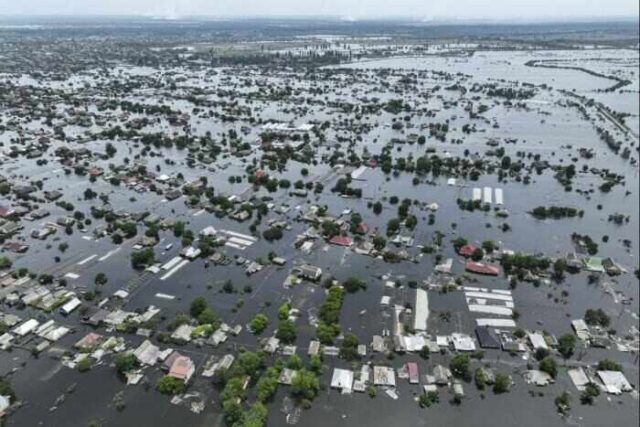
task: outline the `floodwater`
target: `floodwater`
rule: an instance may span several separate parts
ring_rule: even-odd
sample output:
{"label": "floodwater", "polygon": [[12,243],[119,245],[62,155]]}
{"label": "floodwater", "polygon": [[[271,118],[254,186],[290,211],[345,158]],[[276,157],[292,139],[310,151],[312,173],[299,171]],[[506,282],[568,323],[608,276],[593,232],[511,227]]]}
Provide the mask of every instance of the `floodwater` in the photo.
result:
{"label": "floodwater", "polygon": [[[599,193],[600,178],[590,174],[578,174],[573,187],[593,191],[587,196],[563,191],[549,169],[526,184],[514,181],[500,182],[492,174],[454,186],[446,186],[446,177],[433,178],[435,185],[413,185],[409,174],[387,177],[380,169],[368,170],[355,185],[363,190],[363,199],[345,199],[329,191],[332,183],[326,183],[323,195],[309,198],[336,214],[347,208],[365,214],[366,223],[383,231],[388,220],[396,216],[396,207],[388,204],[378,217],[370,212],[366,203],[395,195],[439,205],[434,225],[427,225],[428,212],[413,210],[421,221],[413,234],[416,244],[430,243],[436,229],[445,233],[445,242],[460,235],[475,243],[494,238],[504,249],[558,256],[573,250],[569,235],[574,232],[591,235],[600,245],[601,256],[611,256],[632,272],[638,265],[639,205],[637,168],[608,150],[593,128],[580,118],[578,111],[561,106],[556,92],[544,91],[526,103],[529,110],[493,106],[490,115],[501,127],[484,126],[484,132],[464,136],[460,129],[466,121],[462,105],[439,111],[436,119],[417,118],[416,125],[450,118],[451,138],[465,138],[464,145],[428,141],[438,154],[485,153],[488,139],[518,138],[517,143],[502,145],[513,159],[519,150],[541,154],[547,160],[569,164],[579,148],[592,148],[598,155],[588,163],[626,176],[626,186],[617,186],[609,193]],[[390,295],[394,303],[411,302],[408,280],[425,281],[432,277],[433,259],[425,255],[418,263],[389,264],[320,242],[308,256],[293,248],[293,236],[304,232],[308,225],[296,221],[298,204],[303,211],[310,203],[281,190],[273,195],[275,204],[288,203],[292,208],[287,214],[271,216],[290,221],[291,228],[279,243],[260,241],[240,253],[226,247],[228,255],[238,254],[253,260],[273,251],[289,260],[285,268],[268,267],[249,278],[237,265],[205,267],[203,259],[192,262],[164,281],[161,274],[145,277],[123,306],[129,311],[153,305],[162,308],[162,326],[187,310],[192,299],[203,295],[229,325],[246,324],[259,308],[272,320],[263,336],[269,336],[275,328],[277,307],[287,299],[303,313],[298,322],[298,353],[303,355],[315,333],[307,318],[325,298],[321,286],[305,283],[286,290],[282,284],[292,265],[305,261],[342,280],[355,274],[368,280],[368,291],[346,296],[341,313],[342,331],[353,331],[364,344],[391,324],[390,309],[380,309],[380,297]],[[480,394],[472,384],[464,385],[467,396],[459,407],[450,403],[448,391],[441,393],[439,405],[421,410],[415,400],[422,390],[398,379],[398,400],[393,400],[380,389],[375,400],[364,394],[344,395],[328,388],[332,367],[349,367],[344,361],[328,358],[323,383],[326,387],[314,401],[311,409],[302,411],[298,426],[476,425],[561,426],[637,425],[639,401],[630,396],[600,397],[594,407],[579,404],[578,393],[563,373],[556,384],[543,388],[526,385],[517,373],[512,391],[506,395]],[[27,403],[6,422],[10,426],[86,426],[92,419],[116,426],[171,425],[208,426],[222,425],[218,397],[211,385],[199,378],[189,391],[200,392],[207,406],[202,414],[194,414],[183,405],[175,405],[152,389],[159,372],[147,371],[151,388],[124,385],[105,364],[83,374],[64,367],[45,353],[35,360],[25,350],[17,349],[10,353],[0,353],[0,375],[19,368],[11,377],[15,391]],[[630,305],[621,305],[599,285],[588,284],[586,272],[569,276],[563,286],[520,283],[513,293],[516,308],[521,315],[517,326],[527,329],[545,329],[558,336],[570,332],[570,320],[581,317],[588,308],[601,307],[612,316],[612,328],[623,334],[638,323],[638,280],[630,273],[612,281],[612,286],[632,300]],[[611,86],[611,81],[574,70],[539,69],[523,66],[528,59],[549,59],[563,54],[556,52],[482,52],[468,58],[439,57],[386,59],[342,65],[352,69],[425,69],[470,75],[473,81],[514,80],[591,94]],[[75,273],[81,277],[70,281],[70,287],[91,286],[97,272],[107,272],[110,281],[101,288],[103,296],[111,295],[138,274],[128,265],[132,242],[125,242],[115,254],[99,260],[115,248],[108,238],[91,241],[75,230],[60,264],[55,262],[57,242],[29,240],[30,252],[15,257],[15,266],[40,272]],[[248,225],[187,208],[181,200],[169,202],[154,194],[140,194],[98,180],[91,189],[109,194],[112,206],[133,212],[147,211],[187,222],[195,233],[207,226],[249,234]],[[241,194],[249,184],[229,184],[229,176],[244,175],[245,162],[232,157],[216,162],[230,165],[213,173],[184,167],[185,153],[176,149],[162,149],[164,157],[146,157],[149,171],[160,165],[163,173],[183,173],[187,182],[205,174],[218,192]],[[39,168],[32,159],[2,164],[3,171],[25,174],[25,179],[46,178],[45,189],[61,188],[76,196],[64,198],[86,213],[93,202],[81,200],[87,180],[63,173],[55,162]],[[471,330],[475,324],[461,292],[429,293],[432,319],[445,312],[454,313],[451,322],[434,321],[429,331],[432,335]],[[512,231],[502,232],[498,227],[504,222],[490,213],[460,211],[455,199],[470,199],[473,187],[503,188]],[[256,339],[245,331],[217,349],[187,345],[179,350],[193,358],[199,371],[209,354],[236,352],[240,345],[255,351]],[[577,206],[586,211],[583,218],[537,221],[526,212],[539,205]],[[299,121],[331,117],[333,112],[319,107],[304,113],[282,113],[283,105],[273,102],[263,105],[260,114],[264,119],[288,117]],[[638,365],[633,356],[609,350],[591,349],[582,361],[591,362],[612,356],[624,364],[627,377],[637,385]],[[379,126],[355,147],[377,155],[394,132],[389,126]],[[181,242],[170,232],[163,232],[155,250],[158,261],[165,262],[177,255]],[[507,373],[526,365],[521,358],[488,350],[485,357],[494,367]],[[74,326],[74,332],[55,345],[66,349],[90,330],[73,315],[66,319],[56,312],[46,316]],[[592,95],[613,108],[638,117],[638,100],[609,94]],[[269,407],[269,426],[285,426],[285,415],[279,410],[287,388],[282,386]],[[396,368],[406,361],[418,361],[422,375],[448,358],[438,355],[424,362],[415,354],[388,361]],[[567,421],[556,414],[553,399],[566,389],[573,397],[571,416]],[[225,131],[235,126],[204,120],[194,126],[194,134]],[[506,278],[478,278],[472,285],[508,290]],[[393,156],[423,155],[424,147],[404,144]],[[280,177],[297,180],[303,165],[292,161]],[[606,218],[617,211],[631,216],[629,224],[614,226]],[[125,145],[118,145],[117,157],[101,163],[105,168],[131,154]],[[447,243],[441,255],[454,258],[454,273],[462,273],[463,266]],[[123,389],[127,408],[119,412],[112,403],[114,395]],[[72,383],[78,386],[55,411],[49,410]],[[310,171],[311,181],[328,173],[329,167],[320,163]],[[405,283],[401,288],[385,288],[382,274]],[[230,278],[239,292],[222,294],[222,283]],[[65,214],[61,208],[50,206],[52,219]],[[185,85],[202,83],[203,76],[194,76]],[[157,292],[175,296],[174,301],[155,297]],[[89,142],[88,148],[99,148],[105,141]],[[129,343],[142,342],[141,337],[126,336]],[[621,245],[623,239],[632,239],[631,249]],[[178,162],[174,167],[164,164],[167,157]],[[188,105],[186,100],[175,100],[173,106]],[[77,264],[93,254],[98,256],[87,263]],[[244,301],[240,309],[232,310],[238,299]],[[335,98],[353,99],[353,94],[346,93]],[[26,226],[25,235],[41,223]],[[278,76],[265,76],[265,81],[278,81]],[[251,292],[243,295],[243,286],[251,285]],[[570,293],[567,299],[560,296],[563,289]],[[166,130],[166,124],[157,124],[157,130]],[[169,242],[174,248],[162,253]],[[429,99],[430,107],[441,101]],[[388,116],[376,119],[387,124]],[[608,234],[608,244],[599,241]]]}

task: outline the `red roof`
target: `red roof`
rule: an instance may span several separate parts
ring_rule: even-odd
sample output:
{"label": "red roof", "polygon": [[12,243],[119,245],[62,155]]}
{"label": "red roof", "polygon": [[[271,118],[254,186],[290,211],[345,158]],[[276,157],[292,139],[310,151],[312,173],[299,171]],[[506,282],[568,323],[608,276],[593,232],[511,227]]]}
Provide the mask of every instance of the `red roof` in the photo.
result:
{"label": "red roof", "polygon": [[364,234],[368,233],[369,229],[369,226],[365,223],[361,223],[357,226],[356,231],[356,233],[363,234]]}
{"label": "red roof", "polygon": [[375,168],[376,167],[378,163],[376,159],[371,158],[370,160],[369,158],[368,165],[373,168]]}
{"label": "red roof", "polygon": [[409,382],[412,383],[418,383],[419,381],[418,365],[414,362],[408,362],[406,365],[409,376]]}
{"label": "red roof", "polygon": [[350,236],[345,236],[337,235],[330,239],[330,243],[337,245],[344,246],[350,246],[353,244],[353,240]]}
{"label": "red roof", "polygon": [[259,170],[255,172],[255,176],[258,178],[261,178],[265,176],[266,175],[265,171],[261,170]]}
{"label": "red roof", "polygon": [[468,257],[472,255],[472,254],[476,249],[477,248],[473,245],[469,244],[465,244],[459,248],[458,253],[463,256]]}
{"label": "red roof", "polygon": [[15,215],[15,209],[7,207],[1,206],[0,207],[0,216],[3,217],[8,217],[13,215],[14,213]]}
{"label": "red roof", "polygon": [[471,261],[467,261],[465,264],[465,269],[468,271],[480,274],[490,275],[497,276],[499,273],[499,268],[488,264]]}

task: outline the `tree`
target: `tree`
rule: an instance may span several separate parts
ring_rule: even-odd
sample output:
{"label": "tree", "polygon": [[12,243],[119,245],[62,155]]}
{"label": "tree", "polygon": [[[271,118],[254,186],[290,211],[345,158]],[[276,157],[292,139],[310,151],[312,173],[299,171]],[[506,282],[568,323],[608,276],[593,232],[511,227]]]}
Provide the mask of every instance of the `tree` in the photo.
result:
{"label": "tree", "polygon": [[7,269],[11,267],[12,266],[12,262],[8,257],[4,256],[3,256],[1,257],[0,258],[0,269]]}
{"label": "tree", "polygon": [[319,390],[319,381],[315,374],[309,371],[304,369],[297,371],[293,377],[290,389],[292,395],[297,397],[311,400],[316,396]]}
{"label": "tree", "polygon": [[487,380],[484,370],[481,368],[477,368],[475,372],[474,378],[476,386],[479,390],[484,390],[485,386],[486,386]]}
{"label": "tree", "polygon": [[471,380],[470,364],[470,360],[468,355],[462,353],[458,353],[453,356],[450,362],[450,368],[452,373],[456,378],[460,378],[468,382]]}
{"label": "tree", "polygon": [[257,375],[264,367],[264,355],[263,353],[244,351],[239,356],[235,368],[238,369],[238,374],[242,374],[246,375],[253,376]]}
{"label": "tree", "polygon": [[257,313],[253,318],[250,323],[251,332],[257,335],[261,334],[266,328],[268,324],[268,317],[261,313]]}
{"label": "tree", "polygon": [[229,401],[233,401],[245,398],[244,382],[240,375],[235,377],[230,378],[226,383],[223,389],[220,394],[220,397],[223,402]]}
{"label": "tree", "polygon": [[387,228],[386,232],[387,236],[392,236],[398,232],[399,230],[400,224],[400,220],[396,218],[389,220],[387,224]]}
{"label": "tree", "polygon": [[277,390],[278,384],[278,371],[273,367],[269,367],[265,372],[258,380],[255,387],[257,397],[259,401],[264,402],[271,398]]}
{"label": "tree", "polygon": [[558,350],[561,355],[566,359],[570,358],[574,352],[576,343],[576,339],[574,335],[570,334],[565,334],[558,339]]}
{"label": "tree", "polygon": [[556,259],[553,265],[553,276],[556,280],[560,281],[564,278],[564,274],[567,268],[567,264],[565,260],[561,258],[557,258],[559,259]]}
{"label": "tree", "polygon": [[241,420],[242,416],[242,407],[240,403],[235,399],[228,399],[223,401],[222,405],[225,423],[229,426],[233,426]]}
{"label": "tree", "polygon": [[290,344],[294,343],[297,337],[297,332],[295,326],[293,322],[287,319],[288,320],[282,320],[279,322],[276,334],[276,338],[277,338],[286,344]]}
{"label": "tree", "polygon": [[419,352],[420,357],[426,360],[428,360],[430,357],[430,351],[429,347],[425,345],[425,346],[422,347]]}
{"label": "tree", "polygon": [[375,249],[379,251],[385,248],[387,242],[385,238],[381,235],[377,235],[373,237],[372,242],[374,246]]}
{"label": "tree", "polygon": [[216,325],[217,330],[217,325],[220,319],[218,315],[211,308],[207,307],[197,317],[198,323],[201,325],[209,324],[210,325]]}
{"label": "tree", "polygon": [[565,391],[562,394],[555,398],[554,402],[559,413],[563,415],[567,415],[571,408],[570,403],[571,399],[569,394]]}
{"label": "tree", "polygon": [[557,368],[558,370],[556,359],[551,356],[546,356],[539,364],[539,369],[544,372],[545,372],[551,376],[552,378],[556,378],[557,374]]}
{"label": "tree", "polygon": [[287,368],[294,370],[299,370],[303,368],[303,364],[302,360],[299,355],[294,354],[289,357],[289,358],[287,362]]}
{"label": "tree", "polygon": [[490,254],[494,252],[494,251],[497,247],[496,243],[492,240],[486,240],[482,242],[482,249],[488,254]]}
{"label": "tree", "polygon": [[340,351],[340,356],[346,360],[350,361],[356,359],[358,356],[357,349],[359,342],[356,336],[352,333],[346,333],[344,337]]}
{"label": "tree", "polygon": [[77,368],[79,372],[84,372],[82,373],[89,371],[93,365],[94,360],[90,357],[88,356],[80,360],[77,364]]}
{"label": "tree", "polygon": [[380,201],[376,201],[373,205],[373,210],[374,214],[378,215],[382,212],[382,208],[383,208],[382,204]]}
{"label": "tree", "polygon": [[451,241],[456,251],[459,251],[460,248],[468,243],[469,242],[465,239],[461,237],[457,237]]}
{"label": "tree", "polygon": [[608,315],[601,309],[588,309],[585,313],[584,319],[587,324],[593,326],[600,326],[604,328],[608,327],[610,323],[610,319]]}
{"label": "tree", "polygon": [[268,241],[279,240],[283,237],[283,233],[281,229],[278,227],[271,227],[263,231],[263,237]]}
{"label": "tree", "polygon": [[107,283],[108,281],[108,279],[105,273],[101,272],[99,272],[96,276],[94,280],[94,283],[97,285],[103,285]]}
{"label": "tree", "polygon": [[332,326],[327,324],[323,322],[320,322],[317,328],[316,333],[319,341],[323,344],[327,345],[331,345],[335,336],[335,330]]}
{"label": "tree", "polygon": [[343,284],[343,286],[348,292],[352,293],[356,292],[361,289],[366,289],[366,282],[362,279],[358,277],[352,276],[347,279]]}
{"label": "tree", "polygon": [[421,408],[429,407],[435,404],[439,403],[439,395],[437,391],[429,391],[429,392],[421,394],[419,398],[419,404]]}
{"label": "tree", "polygon": [[318,375],[322,372],[323,368],[322,357],[318,354],[314,354],[310,356],[310,360],[309,362],[311,370]]}
{"label": "tree", "polygon": [[284,302],[278,309],[278,316],[279,320],[285,320],[289,318],[289,316],[290,306],[288,302]]}
{"label": "tree", "polygon": [[138,251],[131,252],[131,262],[133,267],[137,269],[142,268],[154,262],[155,257],[153,249],[149,248]]}
{"label": "tree", "polygon": [[259,427],[264,426],[267,418],[268,412],[265,406],[260,402],[255,402],[250,408],[247,412],[243,413],[241,419],[238,423],[234,424],[234,427]]}
{"label": "tree", "polygon": [[597,370],[602,371],[617,371],[622,372],[623,370],[622,365],[616,362],[609,359],[604,359],[599,362],[597,366]]}
{"label": "tree", "polygon": [[414,215],[410,215],[406,218],[405,223],[405,225],[408,229],[413,230],[417,225],[418,221],[416,216]]}
{"label": "tree", "polygon": [[595,398],[599,396],[600,392],[600,389],[592,383],[588,383],[585,387],[580,396],[581,403],[586,404],[593,405]]}
{"label": "tree", "polygon": [[138,367],[139,363],[136,357],[131,353],[118,353],[114,358],[114,362],[118,373],[122,375]]}
{"label": "tree", "polygon": [[494,380],[493,391],[496,394],[500,394],[508,392],[511,384],[511,379],[508,374],[502,373],[497,373]]}
{"label": "tree", "polygon": [[205,298],[203,297],[196,297],[192,302],[190,308],[190,313],[192,317],[197,318],[198,318],[201,313],[206,309],[208,308],[208,304]]}
{"label": "tree", "polygon": [[474,261],[480,261],[484,257],[484,253],[483,249],[479,248],[476,248],[472,253],[471,255],[471,259]]}

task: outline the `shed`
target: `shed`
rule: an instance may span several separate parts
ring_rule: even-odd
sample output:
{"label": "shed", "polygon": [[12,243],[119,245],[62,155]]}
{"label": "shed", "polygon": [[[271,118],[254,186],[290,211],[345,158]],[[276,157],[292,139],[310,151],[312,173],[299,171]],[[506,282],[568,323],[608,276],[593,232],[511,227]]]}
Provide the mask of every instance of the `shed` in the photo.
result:
{"label": "shed", "polygon": [[352,390],[354,377],[353,371],[344,369],[335,368],[333,372],[331,383],[331,387],[342,390],[344,392],[349,392]]}
{"label": "shed", "polygon": [[494,349],[500,349],[501,347],[500,341],[496,334],[487,326],[479,326],[475,328],[476,336],[478,340],[479,344],[481,348]]}

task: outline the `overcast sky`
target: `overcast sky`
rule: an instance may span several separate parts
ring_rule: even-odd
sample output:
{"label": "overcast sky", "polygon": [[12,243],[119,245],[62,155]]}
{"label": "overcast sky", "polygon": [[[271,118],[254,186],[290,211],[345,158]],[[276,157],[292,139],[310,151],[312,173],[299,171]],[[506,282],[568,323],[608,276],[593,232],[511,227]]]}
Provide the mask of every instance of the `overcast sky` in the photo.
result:
{"label": "overcast sky", "polygon": [[182,16],[212,16],[227,17],[250,16],[335,16],[355,18],[401,16],[417,19],[488,19],[497,20],[558,19],[567,18],[639,16],[639,0],[0,0],[0,15],[139,15],[178,18]]}

